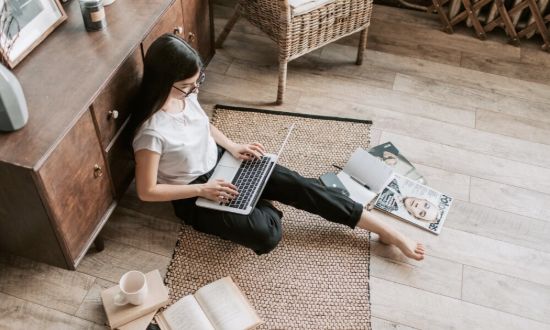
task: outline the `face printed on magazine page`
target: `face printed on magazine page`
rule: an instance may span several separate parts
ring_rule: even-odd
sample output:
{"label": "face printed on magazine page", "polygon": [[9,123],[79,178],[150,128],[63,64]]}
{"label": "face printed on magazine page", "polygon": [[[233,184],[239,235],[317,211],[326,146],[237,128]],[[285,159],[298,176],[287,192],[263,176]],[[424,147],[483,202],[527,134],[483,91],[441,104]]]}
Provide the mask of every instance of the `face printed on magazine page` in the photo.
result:
{"label": "face printed on magazine page", "polygon": [[385,164],[390,166],[394,166],[397,164],[398,160],[398,159],[396,155],[388,151],[384,151],[383,154],[382,158]]}
{"label": "face printed on magazine page", "polygon": [[438,213],[438,210],[436,206],[430,202],[424,199],[412,197],[407,197],[403,199],[405,207],[409,213],[413,216],[418,219],[427,221],[432,222],[436,221]]}

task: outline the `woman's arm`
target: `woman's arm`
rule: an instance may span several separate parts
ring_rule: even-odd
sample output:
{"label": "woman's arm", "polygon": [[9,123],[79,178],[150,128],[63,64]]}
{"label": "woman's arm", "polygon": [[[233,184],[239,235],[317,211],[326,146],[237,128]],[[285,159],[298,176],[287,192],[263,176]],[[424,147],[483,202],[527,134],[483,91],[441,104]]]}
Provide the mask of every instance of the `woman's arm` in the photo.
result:
{"label": "woman's arm", "polygon": [[261,158],[266,151],[263,145],[257,142],[249,144],[238,144],[234,142],[226,136],[218,129],[214,125],[210,124],[211,134],[216,143],[232,154],[235,158],[242,159]]}
{"label": "woman's arm", "polygon": [[157,184],[157,174],[160,155],[152,151],[146,149],[142,149],[135,152],[136,169],[135,170],[137,196],[143,201],[169,201],[197,197],[202,197],[217,201],[227,199],[231,199],[237,194],[236,187],[230,183],[219,181],[211,182],[203,184],[183,185],[161,184]]}
{"label": "woman's arm", "polygon": [[234,142],[226,136],[218,129],[214,125],[210,124],[210,128],[211,134],[215,142],[220,146],[229,151],[230,150],[236,146],[236,143]]}
{"label": "woman's arm", "polygon": [[139,198],[144,201],[168,201],[189,198],[199,196],[200,192],[200,185],[181,185],[157,184],[157,174],[160,157],[158,153],[146,149],[142,149],[135,152],[135,156],[136,166],[135,170],[136,182],[136,189]]}

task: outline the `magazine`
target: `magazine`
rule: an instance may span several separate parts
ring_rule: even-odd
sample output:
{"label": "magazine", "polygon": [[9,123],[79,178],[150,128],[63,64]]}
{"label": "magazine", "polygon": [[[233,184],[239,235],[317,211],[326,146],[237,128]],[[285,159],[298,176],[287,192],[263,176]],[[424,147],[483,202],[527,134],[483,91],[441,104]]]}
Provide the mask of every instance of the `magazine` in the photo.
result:
{"label": "magazine", "polygon": [[395,173],[393,179],[384,189],[377,199],[374,206],[376,208],[434,233],[439,234],[449,211],[453,198],[399,174]]}
{"label": "magazine", "polygon": [[435,234],[439,234],[452,204],[453,198],[416,181],[394,172],[392,168],[372,155],[362,148],[358,148],[352,155],[343,170],[337,175],[350,194],[350,198],[364,206],[373,201],[375,208],[388,213],[400,219],[418,226]]}
{"label": "magazine", "polygon": [[408,161],[391,142],[387,142],[374,147],[369,149],[369,153],[383,161],[387,165],[393,168],[394,172],[423,184],[427,183],[425,179],[416,169],[413,164]]}

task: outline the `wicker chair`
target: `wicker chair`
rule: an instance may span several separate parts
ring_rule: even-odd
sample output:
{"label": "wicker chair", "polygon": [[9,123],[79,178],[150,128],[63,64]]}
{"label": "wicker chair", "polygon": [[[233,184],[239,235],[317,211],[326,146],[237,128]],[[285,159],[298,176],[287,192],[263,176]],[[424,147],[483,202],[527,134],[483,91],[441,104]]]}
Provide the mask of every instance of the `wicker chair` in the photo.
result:
{"label": "wicker chair", "polygon": [[372,0],[334,0],[317,9],[298,15],[293,15],[287,0],[238,0],[233,16],[229,20],[216,41],[216,47],[220,48],[239,17],[244,16],[247,20],[265,33],[274,41],[278,43],[279,49],[279,80],[277,98],[277,104],[282,104],[286,84],[287,68],[288,62],[325,45],[336,40],[354,33],[361,31],[356,62],[357,66],[362,64],[364,50],[366,46],[368,29],[370,22],[372,10]]}

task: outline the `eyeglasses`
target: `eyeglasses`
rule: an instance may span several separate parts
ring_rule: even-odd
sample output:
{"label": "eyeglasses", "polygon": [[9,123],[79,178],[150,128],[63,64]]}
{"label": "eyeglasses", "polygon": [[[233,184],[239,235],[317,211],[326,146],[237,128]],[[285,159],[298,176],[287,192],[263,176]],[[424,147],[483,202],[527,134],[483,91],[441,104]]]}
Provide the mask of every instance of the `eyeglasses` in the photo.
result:
{"label": "eyeglasses", "polygon": [[182,93],[184,98],[190,95],[190,94],[198,92],[199,87],[201,86],[205,79],[205,72],[201,70],[199,77],[194,84],[194,85],[189,91],[185,91],[175,86],[172,86]]}

